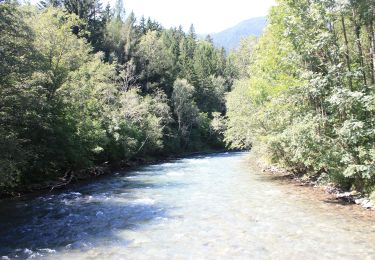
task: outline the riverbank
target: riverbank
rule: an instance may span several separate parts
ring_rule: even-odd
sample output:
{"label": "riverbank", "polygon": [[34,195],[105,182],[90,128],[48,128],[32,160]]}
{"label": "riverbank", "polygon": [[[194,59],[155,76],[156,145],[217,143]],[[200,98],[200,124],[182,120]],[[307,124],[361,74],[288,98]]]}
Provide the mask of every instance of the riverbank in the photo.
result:
{"label": "riverbank", "polygon": [[119,171],[129,171],[137,167],[153,164],[157,164],[174,160],[185,157],[209,154],[219,153],[227,151],[226,149],[213,149],[211,150],[208,149],[200,151],[182,152],[174,154],[166,154],[158,156],[153,156],[137,157],[127,161],[121,161],[113,163],[108,163],[108,162],[75,172],[66,172],[63,177],[57,177],[54,179],[50,179],[40,183],[33,183],[26,185],[21,185],[12,191],[6,192],[0,190],[0,200],[17,197],[18,198],[28,195],[43,195],[56,190],[62,190],[74,187],[72,186],[91,182]]}
{"label": "riverbank", "polygon": [[364,210],[374,217],[375,217],[375,203],[366,195],[357,191],[346,191],[331,183],[322,183],[315,179],[299,176],[284,169],[279,168],[275,166],[271,166],[259,160],[252,155],[249,155],[249,162],[269,177],[270,180],[291,186],[299,192],[308,193],[320,200],[334,205],[338,205],[348,207],[352,210]]}

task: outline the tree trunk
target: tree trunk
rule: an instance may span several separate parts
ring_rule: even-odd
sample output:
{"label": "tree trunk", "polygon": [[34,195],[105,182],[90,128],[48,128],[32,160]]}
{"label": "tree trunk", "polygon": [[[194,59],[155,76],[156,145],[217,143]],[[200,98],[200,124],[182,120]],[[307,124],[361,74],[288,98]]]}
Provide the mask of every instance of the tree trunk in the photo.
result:
{"label": "tree trunk", "polygon": [[366,76],[364,60],[362,44],[360,37],[361,30],[361,26],[357,23],[356,18],[356,13],[354,9],[353,10],[353,19],[352,19],[354,27],[354,30],[356,38],[356,43],[358,48],[359,60],[361,68],[363,79],[364,84],[367,86],[367,80]]}
{"label": "tree trunk", "polygon": [[345,43],[346,49],[345,56],[347,64],[348,72],[350,73],[349,78],[349,82],[350,90],[353,90],[352,78],[351,71],[351,65],[350,61],[349,46],[348,41],[346,28],[345,23],[344,17],[342,14],[341,19],[342,29],[343,31]]}
{"label": "tree trunk", "polygon": [[368,35],[370,43],[370,56],[371,62],[370,60],[371,68],[371,83],[374,84],[375,84],[375,43],[374,26],[374,22],[375,21],[371,20],[367,27]]}

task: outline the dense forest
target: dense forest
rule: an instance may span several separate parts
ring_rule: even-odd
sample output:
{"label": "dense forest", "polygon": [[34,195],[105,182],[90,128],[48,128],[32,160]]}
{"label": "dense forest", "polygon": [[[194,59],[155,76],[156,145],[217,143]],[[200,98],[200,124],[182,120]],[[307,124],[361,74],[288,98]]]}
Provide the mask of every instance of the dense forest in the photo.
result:
{"label": "dense forest", "polygon": [[0,193],[9,192],[35,184],[59,180],[65,182],[74,177],[75,172],[90,169],[96,165],[111,164],[143,158],[222,148],[251,149],[260,158],[300,175],[325,183],[333,183],[343,188],[371,192],[375,186],[375,0],[278,0],[268,16],[268,24],[260,39],[252,36],[242,40],[241,46],[227,54],[224,49],[215,48],[209,35],[203,41],[197,37],[193,25],[187,33],[181,27],[166,29],[150,18],[136,19],[135,14],[126,12],[121,0],[117,0],[115,6],[103,6],[99,0],[45,0],[35,6],[5,0],[0,6]]}
{"label": "dense forest", "polygon": [[252,149],[259,155],[271,162],[299,174],[326,183],[335,183],[344,188],[370,192],[374,190],[375,178],[375,14],[375,2],[371,0],[279,0],[269,15],[269,25],[260,40],[250,39],[238,51],[243,59],[240,68],[240,80],[236,81],[234,89],[228,96],[228,128],[225,138],[232,147]]}
{"label": "dense forest", "polygon": [[223,148],[225,101],[224,94],[230,90],[234,76],[233,66],[227,63],[224,49],[215,48],[210,37],[199,41],[192,25],[187,34],[180,28],[165,29],[158,22],[144,18],[137,20],[134,13],[126,13],[122,1],[118,0],[113,8],[109,6],[103,7],[99,0],[45,0],[36,6],[9,1],[0,3],[0,193],[10,192],[37,184],[55,183],[60,179],[63,183],[72,179],[75,172],[89,169],[96,165],[125,162],[139,158],[176,154],[184,152]]}

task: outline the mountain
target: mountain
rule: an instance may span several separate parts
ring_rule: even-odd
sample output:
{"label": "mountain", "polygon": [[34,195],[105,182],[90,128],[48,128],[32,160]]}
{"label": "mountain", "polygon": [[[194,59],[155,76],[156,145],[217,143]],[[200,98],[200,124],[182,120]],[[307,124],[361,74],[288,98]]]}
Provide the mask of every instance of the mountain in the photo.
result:
{"label": "mountain", "polygon": [[214,44],[218,47],[224,47],[227,52],[231,49],[238,47],[241,39],[250,35],[253,35],[259,37],[262,33],[267,23],[266,17],[258,17],[256,18],[252,18],[244,21],[231,28],[225,30],[221,32],[217,33],[210,34],[213,40]]}

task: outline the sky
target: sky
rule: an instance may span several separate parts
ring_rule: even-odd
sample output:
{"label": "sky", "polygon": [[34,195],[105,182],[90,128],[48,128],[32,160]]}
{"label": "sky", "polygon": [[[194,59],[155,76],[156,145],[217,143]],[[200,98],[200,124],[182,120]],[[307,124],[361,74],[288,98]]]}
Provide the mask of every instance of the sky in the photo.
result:
{"label": "sky", "polygon": [[[145,16],[153,18],[167,28],[172,27],[176,27],[180,25],[187,31],[191,24],[194,24],[196,32],[200,34],[219,32],[235,25],[244,20],[255,17],[264,16],[268,13],[269,8],[274,4],[275,0],[124,0],[124,8],[128,14],[132,9],[137,17]],[[103,3],[109,2],[113,6],[115,0],[103,0]]]}
{"label": "sky", "polygon": [[[134,10],[135,15],[139,18],[143,15],[146,17],[150,17],[162,24],[165,28],[177,27],[181,24],[186,32],[193,23],[198,34],[205,34],[219,32],[231,27],[245,20],[255,17],[266,16],[271,6],[275,4],[275,0],[123,0],[125,9],[127,14]],[[116,0],[101,0],[104,7],[108,2],[113,7]],[[34,4],[40,0],[26,0]]]}

